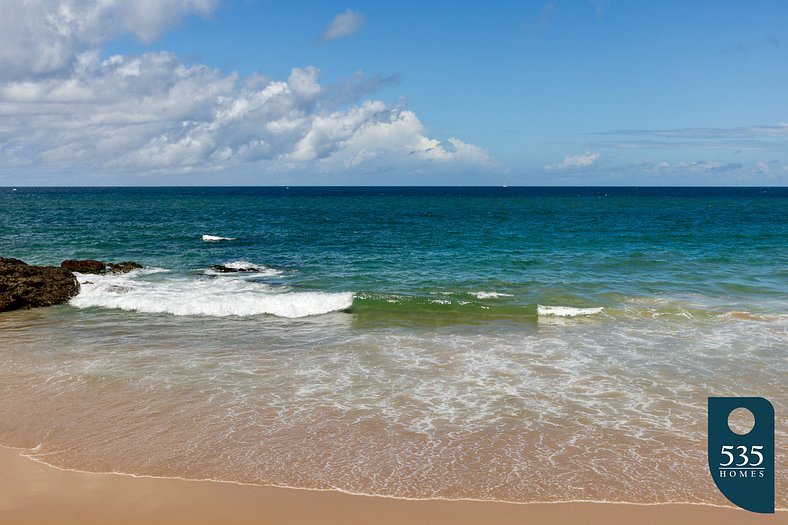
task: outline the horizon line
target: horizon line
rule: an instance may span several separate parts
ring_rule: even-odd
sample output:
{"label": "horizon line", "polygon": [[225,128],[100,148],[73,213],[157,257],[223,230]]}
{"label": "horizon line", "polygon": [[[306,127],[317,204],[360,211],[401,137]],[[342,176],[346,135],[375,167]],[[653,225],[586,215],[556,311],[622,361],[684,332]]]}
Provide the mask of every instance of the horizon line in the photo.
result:
{"label": "horizon line", "polygon": [[493,188],[506,189],[529,188],[591,188],[646,189],[674,188],[693,189],[786,189],[788,185],[707,185],[703,186],[687,185],[378,185],[374,184],[368,185],[359,184],[351,185],[312,185],[308,184],[270,185],[263,184],[259,185],[250,184],[246,185],[234,184],[227,185],[14,185],[0,186],[0,189],[35,188],[281,188],[415,188]]}

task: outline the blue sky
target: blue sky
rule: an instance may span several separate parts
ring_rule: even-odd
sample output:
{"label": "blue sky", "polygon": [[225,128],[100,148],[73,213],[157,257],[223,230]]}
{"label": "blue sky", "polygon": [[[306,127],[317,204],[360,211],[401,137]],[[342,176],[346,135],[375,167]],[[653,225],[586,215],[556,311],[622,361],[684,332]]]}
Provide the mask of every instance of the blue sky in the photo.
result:
{"label": "blue sky", "polygon": [[781,2],[627,2],[617,0],[526,2],[272,2],[248,0],[162,0],[155,4],[111,2],[99,9],[86,0],[18,5],[21,15],[6,16],[5,53],[0,55],[0,139],[0,184],[511,184],[786,185],[788,174],[788,4]]}

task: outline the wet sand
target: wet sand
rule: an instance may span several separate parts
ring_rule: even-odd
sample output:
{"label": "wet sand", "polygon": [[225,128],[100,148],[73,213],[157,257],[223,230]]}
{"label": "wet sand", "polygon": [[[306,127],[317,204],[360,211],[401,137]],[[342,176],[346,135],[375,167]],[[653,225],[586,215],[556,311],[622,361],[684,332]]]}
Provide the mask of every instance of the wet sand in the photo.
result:
{"label": "wet sand", "polygon": [[340,493],[239,485],[206,481],[142,478],[120,475],[87,473],[59,470],[20,456],[20,450],[0,447],[0,523],[19,525],[58,524],[191,524],[345,524],[525,524],[589,524],[594,523],[640,525],[670,523],[715,524],[788,523],[788,511],[772,515],[758,515],[735,509],[698,505],[642,505],[591,503],[515,504],[460,501],[413,501],[376,497],[357,496]]}

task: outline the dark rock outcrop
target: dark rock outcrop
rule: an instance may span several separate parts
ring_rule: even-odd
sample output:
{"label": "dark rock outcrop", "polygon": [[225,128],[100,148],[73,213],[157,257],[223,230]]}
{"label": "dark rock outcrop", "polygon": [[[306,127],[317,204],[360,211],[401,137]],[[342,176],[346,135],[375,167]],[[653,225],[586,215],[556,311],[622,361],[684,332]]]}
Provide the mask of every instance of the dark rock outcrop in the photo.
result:
{"label": "dark rock outcrop", "polygon": [[73,272],[88,274],[123,273],[129,272],[135,269],[143,268],[141,264],[131,261],[126,261],[118,263],[106,263],[95,260],[66,260],[61,263],[61,267]]}
{"label": "dark rock outcrop", "polygon": [[143,265],[140,264],[133,261],[126,261],[118,263],[107,263],[107,271],[111,273],[127,273],[133,270],[143,268]]}
{"label": "dark rock outcrop", "polygon": [[222,265],[214,265],[210,267],[213,270],[220,273],[226,273],[249,272],[259,272],[260,269],[253,267],[239,268],[229,267]]}
{"label": "dark rock outcrop", "polygon": [[107,268],[105,263],[95,260],[64,260],[60,266],[72,272],[76,272],[90,274],[101,274],[106,272]]}
{"label": "dark rock outcrop", "polygon": [[79,284],[76,278],[68,269],[48,266],[35,266],[29,265],[18,259],[0,257],[0,312],[9,310],[33,308],[53,305],[65,302],[79,293]]}

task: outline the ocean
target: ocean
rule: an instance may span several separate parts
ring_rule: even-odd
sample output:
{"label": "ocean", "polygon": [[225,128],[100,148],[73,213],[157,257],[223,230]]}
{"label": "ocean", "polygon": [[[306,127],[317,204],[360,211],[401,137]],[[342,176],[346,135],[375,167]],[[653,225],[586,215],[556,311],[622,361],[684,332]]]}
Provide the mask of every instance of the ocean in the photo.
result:
{"label": "ocean", "polygon": [[[788,188],[392,187],[21,188],[0,188],[0,256],[54,266],[64,259],[134,260],[146,268],[123,275],[78,275],[82,291],[66,305],[0,314],[0,444],[26,448],[30,457],[62,468],[341,491],[405,498],[471,499],[522,502],[549,501],[681,502],[727,504],[710,480],[706,459],[706,401],[708,396],[763,396],[776,407],[776,451],[788,448]],[[777,454],[777,487],[788,485],[785,458]],[[255,270],[225,274],[211,269],[215,264]],[[777,490],[777,507],[786,508],[788,492]]]}

